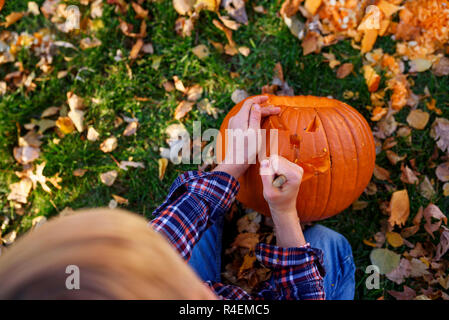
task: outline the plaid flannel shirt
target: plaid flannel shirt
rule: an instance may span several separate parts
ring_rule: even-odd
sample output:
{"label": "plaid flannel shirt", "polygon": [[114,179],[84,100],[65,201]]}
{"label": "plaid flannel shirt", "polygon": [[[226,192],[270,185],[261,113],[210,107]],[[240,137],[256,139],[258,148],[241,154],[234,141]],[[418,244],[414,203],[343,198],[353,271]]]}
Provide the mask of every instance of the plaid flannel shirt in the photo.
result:
{"label": "plaid flannel shirt", "polygon": [[[203,172],[189,171],[179,176],[172,185],[165,201],[152,213],[156,218],[149,223],[157,231],[164,235],[186,261],[190,259],[192,250],[205,230],[215,222],[219,216],[224,215],[230,208],[239,188],[238,181],[229,174],[222,172]],[[312,248],[307,244],[301,247],[285,248],[259,243],[255,251],[257,259],[264,265],[273,270],[273,279],[274,286],[267,282],[263,283],[257,293],[249,294],[240,287],[208,281],[207,283],[210,287],[220,298],[237,300],[244,299],[265,299],[274,300],[289,299],[294,300],[317,299],[324,299],[323,279],[325,272],[323,266],[323,254],[321,250]]]}

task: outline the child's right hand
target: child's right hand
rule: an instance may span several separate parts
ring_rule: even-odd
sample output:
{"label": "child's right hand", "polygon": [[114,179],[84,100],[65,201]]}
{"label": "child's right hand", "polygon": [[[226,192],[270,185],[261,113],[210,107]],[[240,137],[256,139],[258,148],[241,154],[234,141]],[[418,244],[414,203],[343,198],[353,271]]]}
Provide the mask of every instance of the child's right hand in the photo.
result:
{"label": "child's right hand", "polygon": [[[267,160],[261,161],[261,165],[260,172],[263,184],[263,194],[266,201],[268,202],[275,227],[276,237],[278,246],[287,248],[290,247],[297,247],[305,245],[306,243],[299,221],[296,208],[296,201],[303,174],[303,169],[297,165],[280,156],[272,156]],[[284,175],[287,180],[280,188],[273,186],[273,181],[277,175]]]}
{"label": "child's right hand", "polygon": [[[294,163],[280,156],[274,155],[260,162],[260,172],[263,184],[263,194],[266,201],[268,202],[272,215],[281,215],[294,214],[296,217],[296,201],[303,174],[303,169]],[[287,180],[280,188],[273,186],[273,180],[279,175],[284,175]]]}

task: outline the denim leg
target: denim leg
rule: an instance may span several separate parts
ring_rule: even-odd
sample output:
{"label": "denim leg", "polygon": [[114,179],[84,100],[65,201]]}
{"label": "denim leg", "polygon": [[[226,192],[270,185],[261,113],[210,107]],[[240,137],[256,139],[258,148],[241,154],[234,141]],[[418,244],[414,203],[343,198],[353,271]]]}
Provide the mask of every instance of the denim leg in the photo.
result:
{"label": "denim leg", "polygon": [[210,281],[221,282],[221,260],[222,238],[224,222],[224,218],[222,217],[216,221],[216,223],[207,229],[193,249],[191,257],[188,263],[193,268],[203,281]]}
{"label": "denim leg", "polygon": [[321,249],[324,254],[324,265],[326,272],[324,279],[324,287],[326,295],[326,299],[331,300],[350,300],[354,299],[355,289],[355,266],[352,254],[352,250],[350,244],[344,236],[324,226],[318,224],[305,230],[304,234],[306,240],[313,247]]}

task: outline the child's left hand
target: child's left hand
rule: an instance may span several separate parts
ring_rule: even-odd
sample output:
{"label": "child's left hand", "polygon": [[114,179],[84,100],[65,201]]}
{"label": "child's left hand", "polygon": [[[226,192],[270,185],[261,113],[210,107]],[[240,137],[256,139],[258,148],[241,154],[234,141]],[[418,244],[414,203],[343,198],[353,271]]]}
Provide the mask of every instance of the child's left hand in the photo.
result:
{"label": "child's left hand", "polygon": [[[249,141],[257,141],[257,135],[261,125],[261,119],[266,116],[278,114],[281,108],[272,106],[263,107],[259,106],[268,100],[268,96],[256,96],[245,101],[237,114],[229,120],[228,129],[237,130],[241,130],[243,134],[241,137],[244,137],[244,141],[237,141],[236,135],[232,135],[233,143],[227,143],[226,155],[225,160],[214,169],[214,171],[224,171],[238,178],[247,170],[250,164],[254,164],[260,147],[260,141],[256,142],[257,148],[252,145],[249,148]],[[238,148],[239,144],[245,146],[242,148]],[[239,162],[238,159],[244,160]]]}

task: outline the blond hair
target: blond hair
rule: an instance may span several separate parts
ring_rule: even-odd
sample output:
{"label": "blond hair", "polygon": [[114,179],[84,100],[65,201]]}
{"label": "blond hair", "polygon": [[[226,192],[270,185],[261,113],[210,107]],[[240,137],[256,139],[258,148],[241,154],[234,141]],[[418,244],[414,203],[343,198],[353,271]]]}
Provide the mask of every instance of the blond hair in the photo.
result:
{"label": "blond hair", "polygon": [[[214,298],[213,294],[162,235],[151,229],[143,218],[122,210],[94,209],[81,211],[71,215],[53,219],[37,229],[28,233],[21,238],[0,257],[0,299],[203,299]],[[66,286],[67,273],[66,268],[70,265],[78,266],[80,273],[80,290],[69,290]]]}

